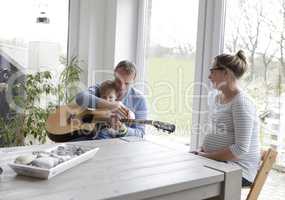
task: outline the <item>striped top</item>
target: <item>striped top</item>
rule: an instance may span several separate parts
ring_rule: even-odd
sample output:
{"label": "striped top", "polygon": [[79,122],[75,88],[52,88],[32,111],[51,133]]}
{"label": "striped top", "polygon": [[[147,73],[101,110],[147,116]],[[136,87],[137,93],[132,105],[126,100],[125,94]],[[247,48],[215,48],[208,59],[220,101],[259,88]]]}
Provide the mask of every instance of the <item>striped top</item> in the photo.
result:
{"label": "striped top", "polygon": [[204,139],[203,147],[207,153],[208,152],[223,149],[229,147],[231,151],[240,160],[232,161],[228,161],[229,164],[237,165],[242,168],[243,176],[245,178],[249,181],[253,182],[255,176],[259,167],[260,156],[259,141],[258,137],[259,130],[257,113],[254,105],[250,98],[246,96],[245,92],[240,91],[229,103],[221,104],[218,99],[219,99],[217,94],[209,99],[209,125],[207,134]]}

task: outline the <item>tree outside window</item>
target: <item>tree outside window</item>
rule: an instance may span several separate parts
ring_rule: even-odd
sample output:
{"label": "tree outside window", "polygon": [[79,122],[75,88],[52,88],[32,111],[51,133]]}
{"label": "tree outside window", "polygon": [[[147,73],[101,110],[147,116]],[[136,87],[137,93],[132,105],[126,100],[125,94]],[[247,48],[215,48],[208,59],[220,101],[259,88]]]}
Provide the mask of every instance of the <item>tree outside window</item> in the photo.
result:
{"label": "tree outside window", "polygon": [[234,53],[241,49],[246,51],[249,63],[249,70],[245,77],[241,80],[243,87],[253,98],[258,108],[259,115],[261,120],[261,128],[260,137],[262,146],[274,146],[279,152],[279,164],[285,163],[284,148],[285,144],[284,137],[285,127],[283,124],[285,120],[285,89],[285,4],[285,0],[242,0],[238,1],[227,1],[225,33],[225,40],[224,51],[230,53]]}

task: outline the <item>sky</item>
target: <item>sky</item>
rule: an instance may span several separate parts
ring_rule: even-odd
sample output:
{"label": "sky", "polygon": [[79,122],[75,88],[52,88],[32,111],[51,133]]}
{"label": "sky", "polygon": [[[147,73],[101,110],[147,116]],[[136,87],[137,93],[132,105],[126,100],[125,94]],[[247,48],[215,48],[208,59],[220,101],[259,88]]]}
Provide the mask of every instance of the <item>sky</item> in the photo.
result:
{"label": "sky", "polygon": [[[150,45],[153,46],[158,44],[167,47],[173,47],[181,44],[190,43],[194,48],[196,45],[199,0],[152,0],[151,25]],[[282,17],[280,13],[280,4],[281,0],[247,0],[248,3],[246,11],[250,17],[251,31],[255,31],[257,14],[256,10],[263,9],[264,21],[269,20],[273,21],[276,26],[278,31],[269,30],[268,26],[262,26],[259,37],[260,37],[258,47],[262,52],[267,47],[269,40],[269,34],[271,34],[277,41],[280,36],[279,31],[282,27]],[[241,19],[242,12],[239,7],[241,0],[228,0],[227,5],[225,35],[225,42],[232,42],[231,37],[232,33],[236,34],[236,24],[244,23]],[[247,34],[244,24],[240,24],[240,34]],[[268,51],[273,53],[277,47],[276,44],[272,43]]]}
{"label": "sky", "polygon": [[177,43],[189,43],[193,46],[196,46],[197,23],[198,21],[198,6],[199,0],[152,0],[151,26],[151,36],[150,41],[151,45],[159,44],[163,46],[169,47],[173,47],[177,45]]}
{"label": "sky", "polygon": [[[255,36],[257,24],[258,20],[262,22],[260,27],[258,45],[257,52],[264,52],[268,46],[270,39],[270,34],[273,39],[270,44],[268,49],[268,53],[272,53],[276,51],[279,47],[278,43],[276,43],[280,38],[280,31],[282,31],[282,23],[281,0],[247,0],[246,11],[249,17],[246,21],[245,17],[241,18],[244,12],[240,10],[240,1],[234,0],[228,0],[227,3],[226,21],[225,28],[225,42],[232,42],[231,36],[236,34],[237,27],[238,25],[240,30],[239,35],[247,39],[247,36]],[[257,16],[262,10],[263,16],[259,17]],[[243,43],[241,39],[238,43]],[[271,26],[273,23],[275,27]],[[275,42],[272,41],[275,40]]]}

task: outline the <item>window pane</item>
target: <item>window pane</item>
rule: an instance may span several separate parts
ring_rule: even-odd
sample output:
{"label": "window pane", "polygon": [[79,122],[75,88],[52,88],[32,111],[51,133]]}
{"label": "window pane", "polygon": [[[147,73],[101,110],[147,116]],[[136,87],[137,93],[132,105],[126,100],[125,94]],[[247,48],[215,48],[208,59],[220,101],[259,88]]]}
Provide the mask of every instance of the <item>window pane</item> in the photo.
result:
{"label": "window pane", "polygon": [[0,49],[4,54],[12,59],[20,65],[24,71],[55,70],[60,66],[59,59],[60,56],[66,56],[67,50],[68,26],[68,8],[69,0],[24,0],[26,1],[18,0],[0,0]]}
{"label": "window pane", "polygon": [[258,109],[261,122],[261,128],[260,137],[263,147],[272,146],[278,149],[279,153],[279,164],[285,163],[284,154],[284,137],[285,127],[280,122],[285,122],[284,108],[285,110],[285,94],[284,85],[285,63],[284,61],[285,57],[284,53],[285,47],[285,30],[284,28],[285,20],[284,16],[285,12],[285,6],[284,1],[268,0],[245,0],[241,1],[227,1],[227,11],[225,33],[225,42],[224,51],[230,53],[234,53],[241,49],[245,50],[249,61],[249,70],[245,77],[241,80],[244,89],[253,97]]}
{"label": "window pane", "polygon": [[193,1],[185,0],[174,1],[172,0],[153,0],[149,2],[149,7],[148,11],[150,23],[149,28],[149,41],[146,60],[147,66],[148,97],[148,104],[150,112],[150,118],[162,121],[175,123],[177,128],[173,136],[167,137],[183,143],[189,143],[192,118],[192,86],[194,79],[194,73],[196,46],[196,41],[198,14],[198,0]]}

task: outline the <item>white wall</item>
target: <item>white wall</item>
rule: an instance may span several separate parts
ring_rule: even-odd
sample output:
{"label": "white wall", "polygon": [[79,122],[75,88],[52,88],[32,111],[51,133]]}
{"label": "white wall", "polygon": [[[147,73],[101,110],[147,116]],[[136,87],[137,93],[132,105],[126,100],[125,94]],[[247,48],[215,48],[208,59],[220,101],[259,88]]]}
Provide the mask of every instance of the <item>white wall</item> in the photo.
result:
{"label": "white wall", "polygon": [[115,61],[116,63],[123,59],[130,59],[135,62],[136,54],[137,39],[138,19],[138,1],[134,0],[118,0],[117,11],[117,19],[116,40],[115,57]]}

